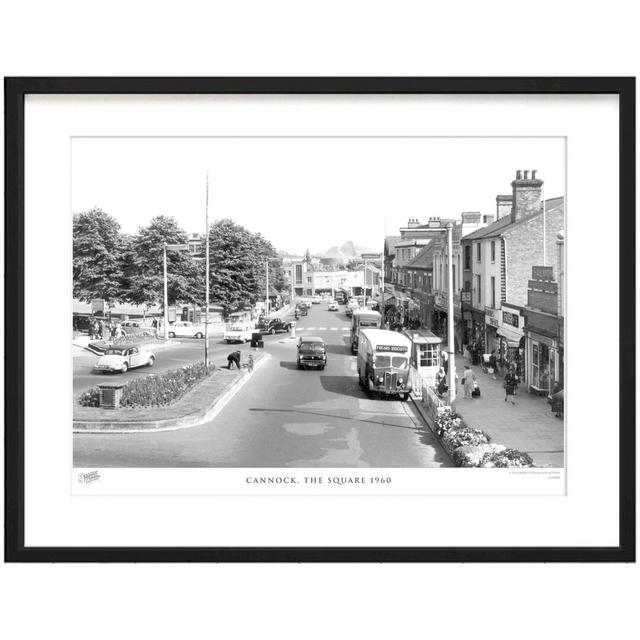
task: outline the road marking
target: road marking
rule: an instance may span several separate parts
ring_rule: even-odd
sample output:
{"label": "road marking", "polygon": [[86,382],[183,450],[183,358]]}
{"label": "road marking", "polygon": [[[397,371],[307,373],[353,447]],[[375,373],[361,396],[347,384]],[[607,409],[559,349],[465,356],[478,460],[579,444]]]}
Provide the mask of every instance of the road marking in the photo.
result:
{"label": "road marking", "polygon": [[321,331],[325,331],[326,329],[326,327],[319,327],[318,330]]}
{"label": "road marking", "polygon": [[334,331],[338,330],[338,327],[331,327],[330,329]]}

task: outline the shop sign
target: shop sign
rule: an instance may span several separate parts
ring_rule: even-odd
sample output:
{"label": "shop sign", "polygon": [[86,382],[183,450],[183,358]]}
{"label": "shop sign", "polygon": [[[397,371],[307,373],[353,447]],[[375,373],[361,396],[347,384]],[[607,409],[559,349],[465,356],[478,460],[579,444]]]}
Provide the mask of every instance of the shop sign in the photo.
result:
{"label": "shop sign", "polygon": [[105,301],[101,299],[93,299],[91,303],[91,313],[94,315],[103,315],[105,311]]}
{"label": "shop sign", "polygon": [[444,309],[448,308],[448,294],[443,292],[435,292],[434,297],[435,301],[435,305]]}
{"label": "shop sign", "polygon": [[517,328],[519,327],[519,316],[520,315],[504,311],[503,312],[503,324],[507,324]]}
{"label": "shop sign", "polygon": [[492,308],[485,307],[485,324],[498,328],[500,325],[499,320],[495,316],[497,315],[497,311]]}
{"label": "shop sign", "polygon": [[467,304],[471,304],[472,302],[472,292],[463,290],[460,293],[461,301],[462,303]]}

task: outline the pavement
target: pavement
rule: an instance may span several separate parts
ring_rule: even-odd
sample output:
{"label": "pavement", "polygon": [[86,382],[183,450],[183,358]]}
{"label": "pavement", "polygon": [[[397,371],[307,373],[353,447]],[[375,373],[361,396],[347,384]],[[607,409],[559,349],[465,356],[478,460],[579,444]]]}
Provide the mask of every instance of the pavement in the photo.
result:
{"label": "pavement", "polygon": [[491,436],[492,442],[528,453],[537,467],[564,467],[564,418],[557,418],[547,402],[547,398],[528,393],[524,385],[519,386],[515,400],[515,405],[511,403],[511,396],[506,403],[503,385],[503,378],[496,374],[496,379],[482,371],[480,366],[471,365],[470,361],[460,356],[456,356],[456,371],[460,379],[465,365],[469,365],[474,372],[481,391],[480,398],[465,399],[461,383],[457,385],[455,407],[456,412],[463,417],[468,426],[481,429]]}

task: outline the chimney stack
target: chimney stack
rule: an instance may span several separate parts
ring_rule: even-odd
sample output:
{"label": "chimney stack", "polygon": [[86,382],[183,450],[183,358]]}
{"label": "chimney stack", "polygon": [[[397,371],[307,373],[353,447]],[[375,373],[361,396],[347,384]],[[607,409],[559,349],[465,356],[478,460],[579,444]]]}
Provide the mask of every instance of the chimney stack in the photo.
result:
{"label": "chimney stack", "polygon": [[513,191],[513,205],[511,214],[512,222],[531,216],[542,211],[542,189],[543,181],[536,178],[528,179],[529,170],[524,172],[524,180],[522,177],[522,171],[518,169],[515,180],[511,184]]}
{"label": "chimney stack", "polygon": [[499,220],[507,215],[511,215],[513,204],[513,195],[498,195],[496,198],[496,220]]}
{"label": "chimney stack", "polygon": [[485,225],[489,225],[493,223],[495,220],[495,216],[492,214],[486,214],[484,215],[483,216],[483,221]]}
{"label": "chimney stack", "polygon": [[419,220],[418,219],[410,218],[407,225],[408,228],[416,228],[420,226]]}

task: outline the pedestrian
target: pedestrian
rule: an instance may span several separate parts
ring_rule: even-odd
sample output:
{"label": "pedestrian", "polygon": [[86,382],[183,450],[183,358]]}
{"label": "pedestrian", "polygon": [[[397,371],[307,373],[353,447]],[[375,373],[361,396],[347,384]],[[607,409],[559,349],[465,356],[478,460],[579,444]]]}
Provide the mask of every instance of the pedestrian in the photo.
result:
{"label": "pedestrian", "polygon": [[519,380],[518,376],[516,375],[515,368],[512,366],[507,373],[505,377],[503,385],[505,390],[505,401],[506,403],[510,395],[512,404],[515,404],[515,397]]}
{"label": "pedestrian", "polygon": [[489,360],[489,365],[490,369],[492,369],[491,373],[492,375],[492,379],[496,380],[496,371],[498,366],[497,361],[497,351],[494,349],[491,354]]}
{"label": "pedestrian", "polygon": [[104,340],[108,338],[107,330],[107,326],[103,319],[102,321],[101,319],[99,332],[99,337]]}
{"label": "pedestrian", "polygon": [[254,363],[252,354],[249,354],[247,364],[248,371],[251,373],[253,371]]}
{"label": "pedestrian", "polygon": [[241,351],[236,351],[231,353],[227,357],[228,365],[228,369],[231,370],[234,363],[235,363],[237,369],[240,369]]}
{"label": "pedestrian", "polygon": [[442,349],[441,354],[441,358],[442,366],[444,369],[445,373],[448,373],[448,353],[444,350],[446,349]]}
{"label": "pedestrian", "polygon": [[465,365],[465,370],[462,377],[464,388],[464,399],[471,399],[476,380],[475,374],[468,365]]}
{"label": "pedestrian", "polygon": [[446,373],[443,367],[440,367],[437,373],[435,379],[437,392],[441,397],[445,394],[448,389],[446,382]]}

